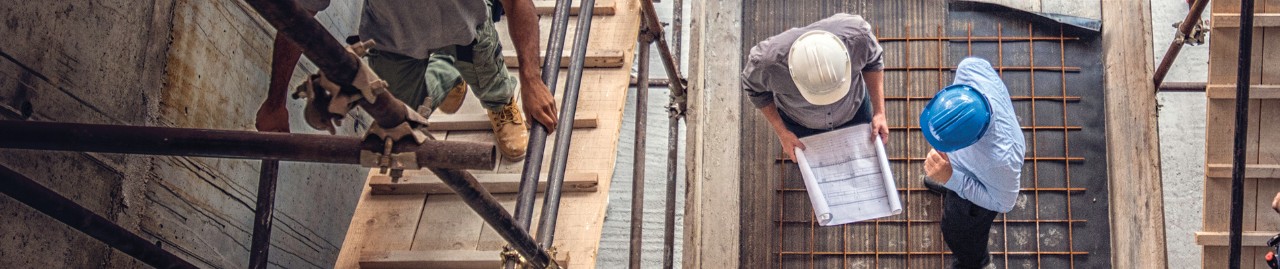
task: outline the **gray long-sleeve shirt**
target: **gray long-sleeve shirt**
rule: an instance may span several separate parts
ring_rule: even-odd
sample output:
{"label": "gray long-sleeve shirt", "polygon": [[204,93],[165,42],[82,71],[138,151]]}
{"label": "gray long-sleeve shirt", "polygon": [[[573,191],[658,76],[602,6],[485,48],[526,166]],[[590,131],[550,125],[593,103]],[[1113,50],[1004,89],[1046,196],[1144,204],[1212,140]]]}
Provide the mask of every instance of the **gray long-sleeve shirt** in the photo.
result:
{"label": "gray long-sleeve shirt", "polygon": [[[741,76],[746,93],[757,109],[773,102],[780,111],[791,119],[808,128],[828,130],[838,127],[852,119],[865,101],[867,87],[861,72],[878,71],[883,70],[882,49],[872,31],[871,25],[858,15],[840,13],[800,28],[793,28],[761,42],[752,49]],[[787,59],[793,42],[803,34],[812,30],[822,30],[832,33],[844,41],[853,67],[851,86],[849,93],[839,101],[828,105],[814,105],[805,100],[792,80]]]}
{"label": "gray long-sleeve shirt", "polygon": [[468,45],[476,38],[476,27],[489,18],[487,1],[483,0],[366,0],[360,27],[361,39],[372,39],[376,41],[375,49],[408,56],[419,59],[425,59],[430,55],[430,51],[452,45]]}

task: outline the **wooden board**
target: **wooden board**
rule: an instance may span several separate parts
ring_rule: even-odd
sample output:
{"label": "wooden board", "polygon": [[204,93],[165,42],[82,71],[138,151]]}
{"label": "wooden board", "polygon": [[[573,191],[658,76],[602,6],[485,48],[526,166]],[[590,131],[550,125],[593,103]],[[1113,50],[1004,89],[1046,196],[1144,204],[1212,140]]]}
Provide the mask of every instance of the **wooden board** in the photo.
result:
{"label": "wooden board", "polygon": [[[402,177],[398,183],[392,183],[390,176],[371,176],[369,183],[373,195],[414,194],[451,194],[455,192],[434,175]],[[517,193],[521,174],[505,173],[500,174],[476,174],[477,181],[492,194],[509,193]],[[593,192],[597,190],[599,175],[595,173],[571,173],[564,176],[563,192]],[[545,173],[538,182],[538,193],[544,192],[547,185],[547,179]]]}
{"label": "wooden board", "polygon": [[[616,4],[614,0],[596,0],[593,9],[592,14],[597,15],[615,15],[615,8]],[[547,15],[545,16],[553,15],[556,1],[538,0],[540,1],[533,1],[536,10],[538,15]],[[581,5],[581,0],[575,0],[570,7],[570,14],[574,16],[578,15],[580,12]]]}
{"label": "wooden board", "polygon": [[[1280,85],[1250,85],[1250,99],[1280,99]],[[1235,83],[1227,85],[1210,85],[1206,87],[1206,97],[1212,99],[1234,99],[1236,96],[1237,90],[1234,84]]]}
{"label": "wooden board", "polygon": [[[337,268],[358,268],[359,253],[366,251],[410,250],[413,236],[416,232],[419,220],[424,205],[425,195],[386,195],[372,196],[366,186],[357,206],[335,266]],[[370,175],[377,173],[372,171]]]}
{"label": "wooden board", "polygon": [[[1258,178],[1273,179],[1280,179],[1280,165],[1272,164],[1254,164],[1245,166],[1245,178],[1260,179]],[[1207,164],[1206,177],[1213,178],[1218,178],[1229,179],[1231,175],[1232,164]]]}
{"label": "wooden board", "polygon": [[[469,113],[465,114],[460,112],[456,114],[443,114],[433,115],[429,120],[428,131],[487,131],[492,130],[491,124],[487,115],[483,114],[473,114]],[[599,116],[593,113],[578,113],[574,119],[574,129],[589,128],[596,128],[598,124]]]}
{"label": "wooden board", "polygon": [[1154,86],[1151,80],[1153,67],[1152,43],[1149,38],[1133,38],[1151,36],[1149,1],[1103,0],[1102,5],[1102,17],[1107,26],[1102,28],[1102,34],[1105,62],[1106,122],[1110,188],[1112,266],[1116,268],[1167,268],[1166,260],[1162,189],[1157,124],[1157,111]]}
{"label": "wooden board", "polygon": [[[595,68],[622,67],[624,58],[622,50],[605,50],[589,49],[585,56],[584,63],[584,67]],[[515,50],[503,50],[504,63],[509,67],[518,67],[519,63],[517,55]],[[571,63],[571,57],[573,52],[567,48],[562,53],[560,67],[565,68],[569,67]],[[539,52],[540,60],[539,64],[543,63],[545,52]],[[567,43],[566,47],[572,44]]]}
{"label": "wooden board", "polygon": [[[430,268],[475,269],[486,269],[501,268],[502,262],[499,251],[453,250],[443,251],[379,251],[362,253],[360,264],[361,268],[371,269]],[[565,253],[558,253],[555,258],[558,264],[569,265],[569,255]]]}
{"label": "wooden board", "polygon": [[413,244],[411,250],[417,251],[434,250],[456,250],[475,249],[476,240],[479,238],[481,225],[483,221],[459,196],[451,194],[443,194],[441,195],[429,195],[423,208],[422,216],[416,226],[419,232],[411,238]]}
{"label": "wooden board", "polygon": [[[1236,13],[1214,13],[1212,16],[1213,23],[1212,27],[1219,28],[1240,28],[1240,14]],[[1274,13],[1258,13],[1254,15],[1254,27],[1276,27],[1280,26],[1280,14]]]}
{"label": "wooden board", "polygon": [[[1228,246],[1228,232],[1196,232],[1195,234],[1196,244],[1204,246]],[[1253,231],[1242,233],[1242,246],[1266,246],[1266,242],[1277,233],[1273,232],[1264,232]]]}

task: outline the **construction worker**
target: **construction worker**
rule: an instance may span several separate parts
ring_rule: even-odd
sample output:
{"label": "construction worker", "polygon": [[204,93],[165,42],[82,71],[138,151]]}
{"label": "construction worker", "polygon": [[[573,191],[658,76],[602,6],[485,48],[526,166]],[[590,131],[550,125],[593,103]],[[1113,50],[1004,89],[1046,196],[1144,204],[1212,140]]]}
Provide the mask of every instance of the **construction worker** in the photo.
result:
{"label": "construction worker", "polygon": [[883,94],[883,72],[882,49],[873,33],[870,25],[860,16],[841,13],[800,28],[793,28],[763,41],[752,48],[748,62],[742,73],[744,89],[752,102],[761,112],[777,134],[786,155],[794,161],[794,149],[805,149],[799,138],[851,125],[871,123],[873,131],[887,142],[889,130],[886,121]]}
{"label": "construction worker", "polygon": [[967,58],[959,64],[953,84],[939,91],[926,106],[920,116],[919,124],[926,141],[933,147],[927,155],[924,165],[927,177],[923,182],[929,190],[944,196],[944,206],[941,224],[943,239],[954,255],[953,268],[982,268],[992,265],[988,248],[989,231],[996,213],[1006,213],[1013,209],[1019,192],[1020,176],[1025,151],[1024,138],[1005,85],[988,61],[976,58]]}
{"label": "construction worker", "polygon": [[[362,39],[371,39],[377,43],[368,53],[368,61],[373,71],[388,82],[392,94],[413,108],[424,106],[428,112],[437,108],[444,113],[456,113],[469,89],[487,110],[498,148],[504,157],[510,160],[524,159],[529,132],[521,108],[517,106],[515,93],[518,82],[521,94],[519,99],[530,116],[549,130],[555,130],[557,113],[554,99],[541,79],[538,18],[531,0],[502,0],[499,4],[488,0],[461,1],[431,0],[366,0],[359,34]],[[519,63],[519,80],[508,74],[497,32],[493,26],[501,11],[506,13]]]}

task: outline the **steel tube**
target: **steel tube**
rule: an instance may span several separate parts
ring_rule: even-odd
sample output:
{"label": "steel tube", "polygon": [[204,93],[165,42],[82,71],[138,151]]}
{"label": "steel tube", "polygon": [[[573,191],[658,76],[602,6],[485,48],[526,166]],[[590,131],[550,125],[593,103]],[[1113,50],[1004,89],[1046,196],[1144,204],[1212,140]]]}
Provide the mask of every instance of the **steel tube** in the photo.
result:
{"label": "steel tube", "polygon": [[137,235],[52,190],[47,188],[25,176],[4,166],[0,166],[0,191],[12,198],[83,233],[100,241],[117,250],[156,268],[197,268],[194,265],[161,248],[158,244]]}
{"label": "steel tube", "polygon": [[464,170],[436,168],[428,168],[461,197],[467,205],[471,208],[515,250],[526,260],[531,268],[548,268],[548,264],[552,262],[551,257],[548,253],[539,247],[527,231],[518,227],[517,221],[502,206],[476,179],[472,174]]}
{"label": "steel tube", "polygon": [[[1236,269],[1240,268],[1241,251],[1244,184],[1244,174],[1248,124],[1248,105],[1250,93],[1251,55],[1254,15],[1254,0],[1241,0],[1241,10],[1238,57],[1236,107],[1232,169],[1230,229],[1229,234],[1229,268]],[[1206,0],[1199,0],[1198,3]]]}
{"label": "steel tube", "polygon": [[273,223],[273,216],[276,184],[278,179],[279,161],[273,160],[262,160],[260,171],[259,185],[256,203],[255,214],[250,253],[249,268],[254,269],[267,268],[270,246],[270,241]]}
{"label": "steel tube", "polygon": [[[360,164],[360,150],[369,150],[381,153],[383,145],[375,141],[363,141],[359,138],[335,136],[184,128],[150,127],[0,120],[0,144],[2,148],[159,155],[206,157],[348,164]],[[496,148],[491,144],[485,143],[429,140],[420,145],[401,143],[393,148],[393,152],[415,152],[419,166],[462,169],[491,169],[495,166]]]}
{"label": "steel tube", "polygon": [[[1153,76],[1154,85],[1159,89],[1163,81],[1185,42],[1175,36],[1174,40],[1169,46]],[[1204,10],[1209,0],[1196,0],[1190,8],[1189,12],[1178,28],[1177,35],[1188,36],[1196,24],[1198,24],[1201,18],[1201,14]]]}
{"label": "steel tube", "polygon": [[[519,228],[529,232],[537,191],[537,183],[540,177],[548,132],[542,124],[530,124],[529,137],[526,149],[526,156],[517,193],[515,216]],[[571,0],[557,0],[553,15],[551,28],[542,70],[542,79],[554,96],[560,69],[560,64],[570,13]],[[504,261],[504,268],[514,269],[516,265],[514,261]],[[572,120],[559,123],[572,125]]]}
{"label": "steel tube", "polygon": [[[642,0],[643,25],[648,32],[641,35],[649,35],[652,42],[656,42],[661,60],[670,79],[671,84],[669,86],[673,96],[685,96],[686,91],[683,79],[682,79],[678,70],[678,66],[667,43],[661,24],[658,18],[652,0]],[[685,111],[685,103],[680,103],[679,111]]]}
{"label": "steel tube", "polygon": [[1207,83],[1203,82],[1166,82],[1158,87],[1160,92],[1205,92],[1207,87]]}
{"label": "steel tube", "polygon": [[[639,44],[639,63],[637,75],[637,85],[635,109],[635,133],[632,194],[631,209],[630,252],[629,260],[630,268],[642,268],[641,263],[643,228],[644,178],[646,139],[648,80],[650,51],[652,43],[652,35],[642,32]],[[646,0],[642,2],[652,5],[650,1]]]}
{"label": "steel tube", "polygon": [[[541,246],[548,247],[553,245],[565,173],[573,131],[573,120],[568,120],[557,126],[555,143],[544,201],[541,213],[538,234],[538,242]],[[581,0],[574,45],[559,118],[564,119],[573,119],[575,116],[581,82],[593,17],[594,4],[595,0]]]}
{"label": "steel tube", "polygon": [[663,243],[664,241],[664,247],[663,268],[668,269],[673,268],[674,256],[674,240],[677,180],[677,162],[680,114],[673,110],[669,110],[669,124],[668,145],[667,174],[666,199]]}

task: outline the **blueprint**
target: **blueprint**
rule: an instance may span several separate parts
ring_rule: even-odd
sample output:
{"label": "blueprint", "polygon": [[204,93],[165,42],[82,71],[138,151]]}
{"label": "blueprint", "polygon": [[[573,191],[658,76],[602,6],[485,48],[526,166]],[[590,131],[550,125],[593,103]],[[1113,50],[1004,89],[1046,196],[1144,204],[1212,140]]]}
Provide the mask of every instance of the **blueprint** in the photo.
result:
{"label": "blueprint", "polygon": [[837,225],[895,215],[902,212],[902,208],[882,141],[877,135],[873,135],[869,124],[861,124],[806,137],[800,139],[805,146],[806,150],[796,149],[796,158],[819,225],[826,226]]}

